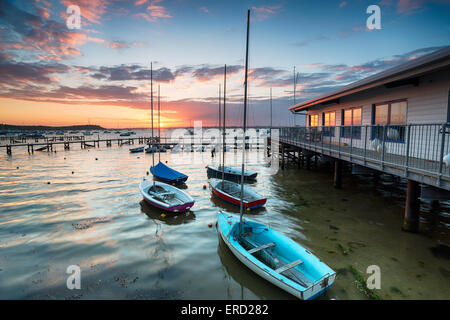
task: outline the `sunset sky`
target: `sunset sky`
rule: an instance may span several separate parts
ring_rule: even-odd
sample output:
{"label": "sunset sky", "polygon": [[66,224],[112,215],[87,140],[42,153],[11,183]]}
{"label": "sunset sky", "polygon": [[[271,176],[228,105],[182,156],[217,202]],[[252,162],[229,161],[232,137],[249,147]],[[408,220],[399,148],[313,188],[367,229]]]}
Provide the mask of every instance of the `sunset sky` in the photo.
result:
{"label": "sunset sky", "polygon": [[[35,124],[50,125],[95,124],[111,128],[150,127],[150,62],[153,61],[155,96],[159,84],[161,88],[162,123],[166,127],[190,126],[196,120],[202,120],[204,126],[217,124],[218,88],[223,79],[223,65],[227,63],[228,75],[227,86],[228,124],[239,125],[242,118],[246,17],[247,9],[251,9],[249,76],[249,125],[269,125],[269,91],[273,88],[274,125],[292,125],[295,120],[288,110],[293,104],[293,67],[299,72],[296,102],[308,99],[450,44],[450,1],[398,0],[366,1],[362,0],[334,1],[317,0],[313,1],[214,0],[62,0],[2,1],[0,6],[0,123],[27,125]],[[366,29],[367,7],[376,3],[381,9],[381,30]],[[77,4],[81,11],[81,28],[70,30],[66,25],[66,7]]]}

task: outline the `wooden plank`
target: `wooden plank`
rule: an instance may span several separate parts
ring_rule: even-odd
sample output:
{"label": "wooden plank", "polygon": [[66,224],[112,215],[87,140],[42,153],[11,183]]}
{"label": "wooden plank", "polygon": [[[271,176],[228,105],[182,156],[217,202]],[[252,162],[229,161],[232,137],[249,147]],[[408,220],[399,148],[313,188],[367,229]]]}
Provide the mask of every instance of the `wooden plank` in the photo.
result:
{"label": "wooden plank", "polygon": [[298,265],[302,264],[304,262],[300,259],[295,261],[294,261],[279,268],[275,270],[275,272],[280,273],[282,273],[297,266]]}
{"label": "wooden plank", "polygon": [[251,254],[252,254],[261,250],[271,247],[275,246],[275,243],[273,242],[269,243],[263,245],[249,250],[248,252]]}

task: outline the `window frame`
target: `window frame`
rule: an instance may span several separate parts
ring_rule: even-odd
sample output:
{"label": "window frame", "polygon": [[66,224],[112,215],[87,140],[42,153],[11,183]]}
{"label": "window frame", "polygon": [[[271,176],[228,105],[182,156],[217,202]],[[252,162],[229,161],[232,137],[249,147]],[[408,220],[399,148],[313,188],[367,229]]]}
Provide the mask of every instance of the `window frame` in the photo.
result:
{"label": "window frame", "polygon": [[[360,140],[361,138],[361,129],[363,117],[363,106],[356,106],[358,107],[343,108],[341,112],[341,133],[340,131],[341,138],[348,139],[353,139]],[[360,112],[360,123],[358,124],[354,124],[354,110],[359,108]],[[351,125],[344,125],[345,121],[345,111],[351,111]]]}
{"label": "window frame", "polygon": [[[335,135],[336,118],[337,112],[335,111],[326,111],[322,112],[322,132],[323,136],[330,137],[334,137]],[[332,125],[325,125],[325,119],[327,114],[334,114],[334,124]]]}
{"label": "window frame", "polygon": [[[398,99],[380,102],[376,103],[372,105],[372,125],[371,140],[377,138],[382,140],[384,138],[385,143],[386,142],[401,143],[405,143],[405,135],[407,123],[408,107],[408,98],[401,98],[403,99]],[[391,124],[391,105],[397,103],[401,102],[406,102],[405,118],[405,122],[402,124]],[[387,116],[387,124],[375,124],[376,114],[376,108],[380,105],[388,105]],[[395,139],[389,138],[385,131],[384,133],[380,132],[380,127],[390,128],[393,127],[398,127],[399,133],[399,138]]]}

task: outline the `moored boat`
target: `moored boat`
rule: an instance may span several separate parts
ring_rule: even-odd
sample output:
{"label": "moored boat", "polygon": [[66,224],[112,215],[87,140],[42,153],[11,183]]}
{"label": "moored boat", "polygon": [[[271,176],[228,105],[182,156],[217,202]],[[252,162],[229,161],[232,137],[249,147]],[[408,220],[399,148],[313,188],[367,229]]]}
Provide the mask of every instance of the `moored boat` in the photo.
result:
{"label": "moored boat", "polygon": [[[223,181],[219,179],[212,178],[208,180],[214,194],[221,199],[232,204],[239,206],[241,202],[241,186],[240,184],[225,180]],[[267,199],[263,196],[258,193],[247,186],[244,186],[243,205],[245,209],[253,210],[262,207],[266,203]]]}
{"label": "moored boat", "polygon": [[175,213],[184,212],[192,208],[195,202],[191,196],[182,190],[168,184],[162,182],[156,181],[149,181],[144,177],[139,186],[140,191],[143,196],[145,201],[154,206],[167,211]]}
{"label": "moored boat", "polygon": [[[277,231],[272,229],[265,225],[248,219],[239,220],[239,216],[221,212],[218,214],[217,228],[222,239],[235,256],[246,266],[260,276],[278,287],[300,299],[307,300],[313,299],[325,293],[334,283],[337,273],[309,251],[296,242]],[[242,233],[240,234],[240,224]]]}
{"label": "moored boat", "polygon": [[167,166],[163,163],[161,161],[155,166],[150,168],[150,171],[154,177],[161,181],[172,184],[177,184],[184,183],[188,178],[188,176],[173,169]]}
{"label": "moored boat", "polygon": [[[222,166],[207,165],[206,167],[207,169],[207,173],[208,177],[216,177],[220,178],[222,177],[222,173],[224,173],[224,178],[228,180],[237,181],[241,180],[241,173],[242,173],[241,169],[225,166],[223,169]],[[248,170],[244,170],[244,181],[249,182],[255,181],[257,176],[257,172],[252,171]]]}
{"label": "moored boat", "polygon": [[129,149],[130,153],[138,153],[143,152],[145,147],[141,146],[143,147],[138,147]]}

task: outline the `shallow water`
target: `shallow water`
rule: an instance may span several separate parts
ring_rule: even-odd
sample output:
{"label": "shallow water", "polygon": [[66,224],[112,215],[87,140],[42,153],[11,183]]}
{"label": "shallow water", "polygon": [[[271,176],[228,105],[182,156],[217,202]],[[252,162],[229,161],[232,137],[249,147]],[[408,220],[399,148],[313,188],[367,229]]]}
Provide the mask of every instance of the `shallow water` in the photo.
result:
{"label": "shallow water", "polygon": [[[220,240],[214,225],[218,210],[239,211],[211,196],[210,188],[202,189],[207,182],[205,165],[212,162],[210,153],[161,154],[161,158],[174,168],[189,175],[186,190],[197,200],[192,211],[183,215],[161,217],[161,212],[144,203],[138,189],[138,183],[149,169],[152,159],[150,154],[129,154],[127,146],[114,146],[93,149],[62,151],[61,145],[56,153],[39,152],[29,155],[24,150],[14,149],[12,157],[0,154],[0,299],[94,299],[98,298],[133,299],[293,299],[290,295],[259,278],[238,261]],[[258,171],[258,181],[251,186],[269,198],[266,207],[252,215],[253,219],[268,224],[311,250],[339,274],[335,284],[322,299],[367,299],[359,289],[348,266],[353,266],[367,279],[366,268],[371,265],[379,265],[381,272],[381,289],[375,292],[384,299],[450,299],[450,259],[438,244],[448,244],[448,206],[437,209],[427,203],[423,204],[422,233],[412,234],[401,231],[404,197],[404,183],[395,184],[388,175],[377,178],[345,175],[343,190],[335,190],[332,185],[332,175],[325,169],[309,171],[292,167],[271,175],[260,150],[248,153],[250,168]],[[66,286],[68,265],[79,265],[81,269],[81,290],[68,290]],[[241,159],[240,151],[227,152],[227,164],[239,166]]]}

